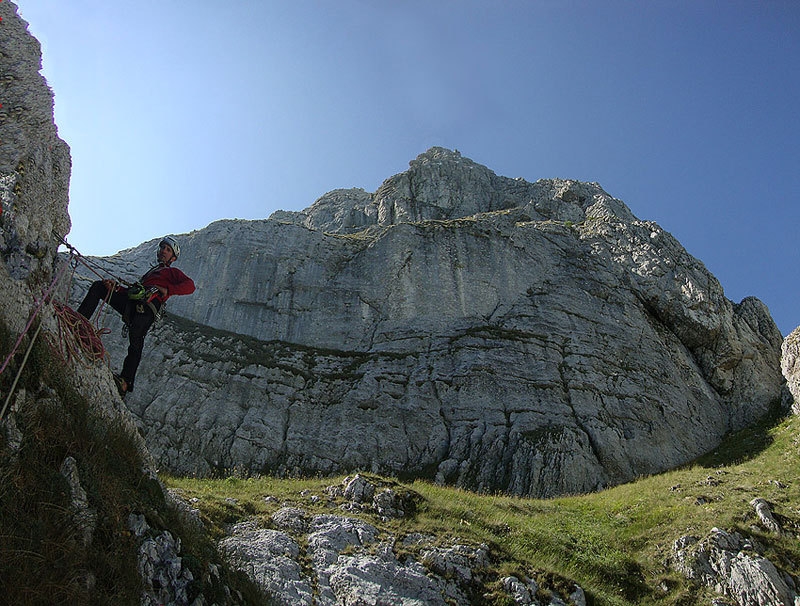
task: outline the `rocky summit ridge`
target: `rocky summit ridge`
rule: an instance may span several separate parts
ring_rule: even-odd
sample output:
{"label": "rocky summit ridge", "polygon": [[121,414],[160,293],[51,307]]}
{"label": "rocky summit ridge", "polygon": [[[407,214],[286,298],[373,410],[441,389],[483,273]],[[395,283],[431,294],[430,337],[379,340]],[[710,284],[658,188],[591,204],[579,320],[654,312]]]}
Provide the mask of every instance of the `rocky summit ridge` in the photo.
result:
{"label": "rocky summit ridge", "polygon": [[[199,286],[194,295],[170,299],[168,319],[151,335],[135,391],[126,399],[160,468],[179,474],[251,473],[288,474],[347,473],[361,470],[401,477],[425,477],[473,490],[544,496],[592,491],[680,465],[713,448],[725,434],[759,419],[782,399],[781,336],[766,307],[754,297],[731,303],[712,274],[656,223],[637,219],[628,207],[596,184],[552,178],[533,182],[501,176],[451,150],[434,147],[410,162],[408,170],[387,179],[373,194],[359,189],[334,190],[301,212],[278,211],[265,221],[223,220],[183,236],[180,266]],[[154,241],[97,261],[131,278],[146,271],[153,257]],[[87,284],[79,279],[73,288],[76,300]],[[110,346],[116,359],[125,345],[119,340]]]}

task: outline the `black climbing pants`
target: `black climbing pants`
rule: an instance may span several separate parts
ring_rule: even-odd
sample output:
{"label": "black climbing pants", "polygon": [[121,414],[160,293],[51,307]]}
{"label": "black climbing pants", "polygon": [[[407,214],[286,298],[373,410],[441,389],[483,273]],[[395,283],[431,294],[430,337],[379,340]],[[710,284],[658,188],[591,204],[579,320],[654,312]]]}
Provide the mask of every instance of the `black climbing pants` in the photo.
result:
{"label": "black climbing pants", "polygon": [[[123,321],[128,327],[129,344],[127,355],[124,359],[120,375],[127,382],[127,391],[133,391],[135,377],[142,355],[144,344],[144,338],[155,319],[154,314],[150,306],[142,301],[130,301],[125,290],[113,292],[108,302],[115,310],[121,314]],[[100,300],[104,300],[108,294],[107,288],[102,281],[94,281],[77,311],[86,318],[90,319]],[[161,304],[155,299],[152,303],[158,308]]]}

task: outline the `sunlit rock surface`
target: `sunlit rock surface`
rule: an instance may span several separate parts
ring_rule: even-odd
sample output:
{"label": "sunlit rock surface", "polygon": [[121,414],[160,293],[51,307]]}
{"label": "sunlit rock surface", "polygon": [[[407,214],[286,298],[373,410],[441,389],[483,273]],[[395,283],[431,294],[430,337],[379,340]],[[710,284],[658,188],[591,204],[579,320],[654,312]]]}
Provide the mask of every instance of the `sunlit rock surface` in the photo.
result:
{"label": "sunlit rock surface", "polygon": [[[453,151],[435,147],[412,161],[407,171],[387,179],[375,193],[336,189],[302,212],[278,212],[265,221],[224,220],[183,236],[180,267],[197,281],[196,294],[169,300],[169,318],[149,338],[135,391],[127,399],[157,460],[173,473],[206,474],[235,469],[256,473],[331,473],[364,470],[400,476],[423,476],[471,489],[540,496],[591,491],[682,464],[713,448],[724,434],[763,416],[781,398],[780,335],[765,306],[754,297],[733,304],[705,266],[655,223],[637,219],[627,206],[595,184],[555,179],[530,182],[500,176]],[[133,277],[144,272],[154,257],[155,241],[102,260],[115,272]],[[73,291],[76,301],[87,282],[78,280]],[[117,344],[113,359],[124,355]]]}

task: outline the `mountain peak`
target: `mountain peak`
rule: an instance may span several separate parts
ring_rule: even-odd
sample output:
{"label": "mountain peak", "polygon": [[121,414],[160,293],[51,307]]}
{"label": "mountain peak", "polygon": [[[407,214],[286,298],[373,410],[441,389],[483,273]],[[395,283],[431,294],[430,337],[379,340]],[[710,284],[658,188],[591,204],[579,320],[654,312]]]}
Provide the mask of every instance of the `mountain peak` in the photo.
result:
{"label": "mountain peak", "polygon": [[[217,224],[185,236],[180,267],[198,283],[197,293],[170,303],[171,314],[180,318],[155,345],[127,402],[148,430],[148,441],[163,467],[175,473],[208,474],[222,468],[241,468],[256,473],[335,473],[362,470],[427,477],[471,489],[541,496],[590,491],[682,464],[713,447],[728,430],[742,427],[765,414],[780,395],[780,335],[763,304],[733,305],[709,271],[656,223],[638,220],[626,205],[595,184],[563,179],[526,180],[503,177],[454,151],[434,147],[412,160],[407,171],[387,178],[373,194],[360,189],[334,189],[299,213],[282,213],[266,221]],[[178,417],[197,420],[162,432],[163,420],[185,409]],[[214,437],[207,437],[201,423],[208,418],[218,419]],[[169,361],[181,358],[181,371],[176,376]]]}

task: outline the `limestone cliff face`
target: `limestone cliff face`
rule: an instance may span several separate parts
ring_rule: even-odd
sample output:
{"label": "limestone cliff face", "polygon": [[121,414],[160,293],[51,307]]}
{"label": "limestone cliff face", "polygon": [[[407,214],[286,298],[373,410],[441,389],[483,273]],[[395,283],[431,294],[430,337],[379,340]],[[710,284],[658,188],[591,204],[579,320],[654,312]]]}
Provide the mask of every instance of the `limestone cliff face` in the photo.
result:
{"label": "limestone cliff face", "polygon": [[781,369],[783,374],[786,379],[792,409],[795,414],[800,414],[800,326],[786,337],[782,345]]}
{"label": "limestone cliff face", "polygon": [[52,234],[66,235],[70,227],[67,206],[68,189],[71,164],[68,145],[59,138],[53,120],[53,96],[39,72],[41,68],[41,51],[38,41],[27,31],[27,23],[18,17],[14,3],[4,1],[0,7],[0,15],[3,19],[0,29],[0,105],[0,240],[0,249],[6,270],[14,279],[27,279],[34,273],[34,279],[47,280],[58,243]]}
{"label": "limestone cliff face", "polygon": [[[669,234],[654,223],[637,219],[626,205],[592,183],[558,180],[527,181],[502,177],[452,151],[434,147],[411,162],[408,171],[390,178],[373,194],[358,190],[334,190],[300,213],[278,212],[265,221],[220,221],[184,236],[179,266],[197,281],[196,294],[169,300],[171,318],[152,334],[134,393],[127,400],[161,466],[175,472],[204,474],[233,468],[270,473],[372,471],[403,476],[426,476],[472,489],[541,496],[594,490],[681,464],[714,447],[723,435],[760,417],[781,397],[780,335],[765,306],[751,297],[737,304],[726,299],[718,281]],[[154,241],[104,260],[114,271],[133,276],[144,271],[154,255]]]}
{"label": "limestone cliff face", "polygon": [[[61,269],[56,253],[61,238],[69,232],[68,197],[71,162],[69,147],[58,135],[53,116],[53,95],[41,73],[41,51],[39,43],[28,31],[28,24],[18,15],[15,3],[4,0],[0,5],[0,176],[0,320],[15,336],[21,333]],[[75,368],[75,378],[86,397],[110,416],[120,415],[130,424],[129,415],[116,396],[109,372],[100,373],[95,369]],[[51,306],[43,304],[36,318],[46,334],[59,334]],[[10,412],[24,405],[25,397],[36,398],[36,394],[25,394],[22,389],[10,403]],[[8,414],[5,421],[13,423],[13,414]]]}

